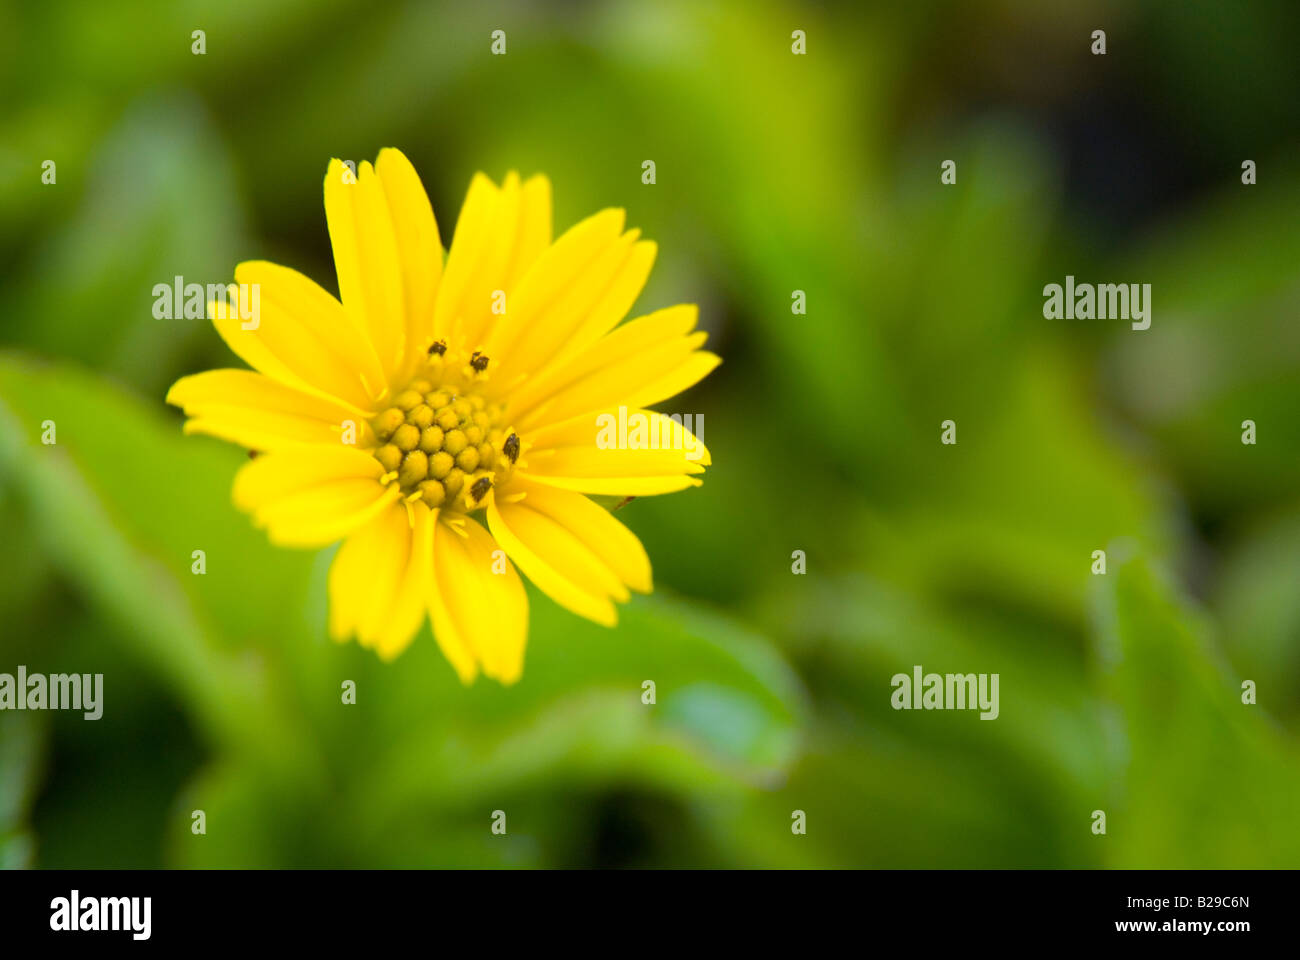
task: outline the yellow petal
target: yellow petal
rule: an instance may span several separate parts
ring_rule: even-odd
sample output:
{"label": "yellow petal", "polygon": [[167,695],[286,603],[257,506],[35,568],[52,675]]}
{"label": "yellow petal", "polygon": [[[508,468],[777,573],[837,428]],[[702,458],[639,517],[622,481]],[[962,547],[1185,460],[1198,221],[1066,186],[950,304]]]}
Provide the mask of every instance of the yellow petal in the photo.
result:
{"label": "yellow petal", "polygon": [[566,529],[594,554],[624,583],[638,592],[649,593],[652,589],[651,565],[645,550],[637,537],[607,510],[580,494],[548,487],[517,478],[510,488],[512,493],[525,492],[524,501],[529,508],[548,517]]}
{"label": "yellow petal", "polygon": [[500,313],[494,311],[502,296],[508,313],[517,280],[550,242],[551,201],[550,186],[545,177],[534,177],[520,186],[519,174],[510,172],[499,188],[480,172],[473,175],[447,256],[447,267],[434,312],[434,337],[444,338],[464,350],[476,350],[483,345],[487,330],[500,322]]}
{"label": "yellow petal", "polygon": [[384,189],[370,162],[362,161],[355,179],[338,159],[330,161],[324,184],[325,206],[342,303],[357,328],[366,333],[385,373],[390,379],[401,369],[406,337],[405,304],[396,237]]}
{"label": "yellow petal", "polygon": [[396,596],[383,619],[373,624],[368,631],[379,654],[384,660],[392,660],[408,646],[423,622],[427,608],[427,594],[432,582],[432,542],[434,515],[423,503],[416,502],[407,514],[404,504],[396,504],[391,510],[400,514],[393,522],[394,554],[404,558],[401,574],[392,578],[397,585]]}
{"label": "yellow petal", "polygon": [[620,404],[634,409],[667,398],[656,394],[669,384],[690,385],[707,375],[721,360],[714,354],[696,351],[707,335],[701,332],[665,341],[638,351],[627,353],[580,379],[516,418],[517,425],[525,431],[544,423],[562,423],[586,413],[594,413]]}
{"label": "yellow petal", "polygon": [[[457,329],[459,317],[468,309],[483,309],[483,303],[467,303],[472,299],[483,300],[482,282],[478,280],[481,261],[504,261],[505,257],[499,251],[501,240],[495,219],[500,192],[490,179],[480,173],[473,177],[457,221],[447,260],[446,268],[437,295],[434,318],[434,337],[452,340]],[[470,293],[472,286],[474,290],[473,298]]]}
{"label": "yellow petal", "polygon": [[[488,332],[485,349],[499,364],[531,369],[541,368],[528,351],[530,332],[550,310],[587,277],[596,263],[602,260],[627,258],[630,242],[620,243],[625,216],[624,210],[611,208],[600,212],[574,225],[540,255],[532,266],[522,277],[512,295],[506,314],[497,318]],[[578,322],[575,318],[559,318],[561,324]],[[550,338],[556,334],[544,331],[543,336]]]}
{"label": "yellow petal", "polygon": [[402,559],[409,550],[410,531],[405,510],[401,504],[393,503],[350,535],[340,548],[331,565],[328,582],[330,597],[330,633],[333,638],[342,641],[355,634],[363,646],[373,646],[373,637],[368,627],[391,608],[397,591]]}
{"label": "yellow petal", "polygon": [[332,481],[302,490],[291,497],[260,508],[253,513],[254,524],[267,530],[269,541],[280,546],[309,548],[329,545],[347,536],[397,500],[401,492],[394,484],[386,488],[374,482],[350,479]]}
{"label": "yellow petal", "polygon": [[[519,462],[519,474],[546,485],[584,493],[614,495],[653,495],[679,491],[701,483],[697,476],[711,463],[711,455],[701,440],[675,420],[657,412],[640,409],[624,410],[610,409],[539,429],[530,434],[531,445]],[[630,445],[658,443],[657,447],[634,449]],[[638,421],[647,425],[643,434],[634,430]],[[621,435],[626,424],[627,435]]]}
{"label": "yellow petal", "polygon": [[638,475],[619,477],[540,473],[528,475],[533,481],[560,489],[595,495],[620,496],[652,496],[673,493],[702,485],[702,480],[692,476],[672,473]]}
{"label": "yellow petal", "polygon": [[541,256],[520,282],[505,316],[498,318],[488,333],[486,351],[505,368],[525,372],[543,369],[546,364],[582,349],[621,320],[642,289],[654,258],[654,244],[637,241],[639,231],[621,234],[624,218],[623,210],[607,210],[574,226]]}
{"label": "yellow petal", "polygon": [[526,272],[550,245],[552,241],[552,209],[551,184],[545,176],[535,175],[522,184],[516,243],[505,272],[503,290],[513,290]]}
{"label": "yellow petal", "polygon": [[[618,325],[627,315],[643,290],[657,256],[657,243],[643,240],[633,244],[630,256],[621,264],[598,300],[583,312],[584,318],[561,343],[560,348],[547,362],[553,363],[562,362],[582,352]],[[636,237],[639,232],[633,231],[628,236]]]}
{"label": "yellow petal", "polygon": [[242,510],[251,511],[269,505],[318,484],[345,479],[368,480],[377,486],[384,469],[370,454],[352,447],[340,444],[336,446],[316,446],[264,454],[242,467],[236,476],[233,492],[234,503]]}
{"label": "yellow petal", "polygon": [[488,522],[493,535],[534,584],[562,606],[577,614],[607,626],[613,626],[618,618],[610,598],[626,599],[628,595],[622,584],[602,561],[562,526],[547,516],[528,507],[525,501],[514,503],[497,503],[495,499],[488,504]]}
{"label": "yellow petal", "polygon": [[492,312],[494,302],[504,295],[508,306],[507,272],[516,243],[522,205],[522,194],[518,174],[509,172],[499,190],[490,216],[492,228],[488,241],[483,246],[463,295],[452,331],[452,336],[457,345],[464,349],[475,349],[482,345],[480,338],[489,322],[499,315]]}
{"label": "yellow petal", "polygon": [[[429,598],[435,633],[442,648],[465,682],[473,677],[472,663],[476,660],[484,674],[506,685],[517,681],[522,671],[528,624],[527,597],[517,572],[504,556],[494,557],[500,546],[474,519],[458,518],[455,529],[446,522],[433,523],[433,583]],[[466,654],[473,658],[466,667]]]}
{"label": "yellow petal", "polygon": [[385,660],[392,660],[406,648],[420,628],[426,611],[425,599],[431,576],[431,514],[425,505],[417,503],[409,513],[405,504],[393,502],[346,540],[331,566],[329,583],[331,600],[330,632],[339,641],[355,633],[361,646],[372,648]]}
{"label": "yellow petal", "polygon": [[542,401],[565,389],[580,383],[628,356],[636,356],[657,345],[684,337],[694,329],[698,320],[698,307],[694,305],[680,305],[653,312],[622,325],[567,362],[551,365],[511,392],[507,398],[509,405],[508,419],[516,421]]}
{"label": "yellow petal", "polygon": [[471,684],[478,674],[478,661],[466,638],[461,634],[459,626],[449,609],[438,581],[438,568],[437,554],[441,536],[458,536],[435,519],[432,528],[433,577],[427,587],[425,595],[435,640],[463,684]]}
{"label": "yellow petal", "polygon": [[644,407],[659,403],[676,395],[695,385],[710,373],[722,362],[720,357],[708,351],[696,351],[652,382],[640,384],[630,391],[625,401],[626,405]]}
{"label": "yellow petal", "polygon": [[[484,174],[474,176],[457,224],[435,313],[435,334],[468,351],[483,347],[492,329],[508,316],[519,280],[551,244],[551,187],[545,177],[533,177],[521,185],[517,173],[509,173],[499,190]],[[506,313],[493,312],[503,302]]]}
{"label": "yellow petal", "polygon": [[382,389],[382,374],[368,341],[355,329],[338,301],[308,278],[294,270],[264,261],[243,262],[235,270],[236,282],[256,288],[259,308],[255,323],[215,302],[209,304],[209,314],[217,331],[236,354],[254,368],[288,386],[365,409],[370,407],[374,393],[367,389],[367,377],[375,390]]}
{"label": "yellow petal", "polygon": [[236,506],[252,514],[255,525],[266,528],[271,541],[279,545],[301,547],[324,546],[352,533],[400,495],[395,484],[385,488],[377,482],[383,468],[368,454],[350,447],[311,446],[264,454],[239,470],[232,495]]}
{"label": "yellow petal", "polygon": [[289,387],[260,373],[244,370],[214,370],[183,378],[174,384],[167,395],[167,402],[182,408],[191,419],[185,425],[185,432],[210,434],[255,450],[266,451],[307,443],[341,444],[344,429],[350,423],[357,443],[367,442],[372,436],[367,420],[349,406]]}
{"label": "yellow petal", "polygon": [[404,372],[409,374],[423,358],[428,345],[433,339],[433,314],[437,290],[442,273],[442,248],[437,223],[426,192],[414,168],[404,154],[392,147],[379,152],[375,167],[384,191],[396,238],[404,295],[406,326],[407,360]]}
{"label": "yellow petal", "polygon": [[[677,419],[656,411],[631,407],[612,407],[599,411],[589,412],[566,421],[549,423],[529,432],[530,457],[552,449],[594,448],[601,453],[624,452],[615,448],[638,445],[643,439],[652,449],[625,451],[664,454],[674,464],[691,473],[699,473],[712,463],[710,452],[701,439],[682,422],[682,417],[674,415]],[[645,424],[644,436],[635,428],[638,423]],[[701,420],[694,423],[697,429],[703,425]]]}

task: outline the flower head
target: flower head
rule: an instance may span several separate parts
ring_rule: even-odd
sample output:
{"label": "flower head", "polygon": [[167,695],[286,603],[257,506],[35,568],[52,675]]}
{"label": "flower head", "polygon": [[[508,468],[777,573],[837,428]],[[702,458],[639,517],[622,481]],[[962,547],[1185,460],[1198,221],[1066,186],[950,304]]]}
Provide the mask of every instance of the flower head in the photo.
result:
{"label": "flower head", "polygon": [[[187,414],[186,433],[208,433],[258,452],[236,475],[233,499],[279,546],[321,547],[343,539],[329,574],[330,632],[339,641],[353,636],[388,660],[403,651],[428,615],[439,646],[465,683],[481,672],[507,684],[521,674],[527,631],[527,598],[516,567],[559,604],[602,625],[616,623],[615,603],[651,589],[650,562],[635,535],[586,494],[642,497],[696,486],[710,456],[698,439],[678,423],[647,409],[698,382],[720,362],[702,346],[695,306],[674,306],[621,324],[647,279],[657,247],[624,227],[624,211],[610,208],[578,223],[552,243],[550,184],[545,178],[508,175],[499,187],[482,174],[473,177],[446,260],[434,214],[415,169],[401,152],[387,148],[356,172],[334,159],[325,178],[325,205],[341,298],[291,269],[262,261],[239,264],[235,282],[257,290],[255,316],[216,300],[208,306],[214,325],[231,350],[255,370],[215,370],[180,379],[167,396]],[[631,420],[663,442],[610,443],[608,426]]]}

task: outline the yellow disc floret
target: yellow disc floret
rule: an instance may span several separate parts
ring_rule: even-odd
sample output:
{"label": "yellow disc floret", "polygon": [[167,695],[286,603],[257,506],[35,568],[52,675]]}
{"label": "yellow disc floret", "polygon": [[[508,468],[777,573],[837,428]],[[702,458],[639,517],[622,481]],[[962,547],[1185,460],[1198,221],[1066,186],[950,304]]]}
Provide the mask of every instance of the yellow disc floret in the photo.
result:
{"label": "yellow disc floret", "polygon": [[520,439],[501,423],[502,405],[485,399],[477,389],[489,370],[490,359],[477,351],[465,362],[457,364],[441,341],[428,351],[428,364],[409,384],[392,395],[391,404],[369,421],[377,441],[372,453],[383,468],[382,483],[396,483],[407,500],[421,499],[431,508],[469,513],[483,507],[489,491],[504,484],[519,457]]}

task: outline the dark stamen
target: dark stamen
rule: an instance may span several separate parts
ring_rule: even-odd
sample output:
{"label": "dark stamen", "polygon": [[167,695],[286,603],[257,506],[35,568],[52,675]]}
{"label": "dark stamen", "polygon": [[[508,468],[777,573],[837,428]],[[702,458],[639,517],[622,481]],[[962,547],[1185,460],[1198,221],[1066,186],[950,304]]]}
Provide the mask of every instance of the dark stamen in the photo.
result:
{"label": "dark stamen", "polygon": [[447,347],[445,340],[439,340],[431,345],[428,350],[428,356],[436,355],[441,356],[445,354]]}
{"label": "dark stamen", "polygon": [[516,462],[520,452],[520,441],[517,434],[511,433],[503,445],[502,451],[512,464]]}
{"label": "dark stamen", "polygon": [[475,351],[472,356],[470,362],[471,367],[477,372],[483,372],[488,366],[489,362],[489,358],[478,351]]}
{"label": "dark stamen", "polygon": [[483,498],[492,487],[492,483],[491,479],[485,476],[478,479],[471,487],[470,494],[476,502],[482,500]]}

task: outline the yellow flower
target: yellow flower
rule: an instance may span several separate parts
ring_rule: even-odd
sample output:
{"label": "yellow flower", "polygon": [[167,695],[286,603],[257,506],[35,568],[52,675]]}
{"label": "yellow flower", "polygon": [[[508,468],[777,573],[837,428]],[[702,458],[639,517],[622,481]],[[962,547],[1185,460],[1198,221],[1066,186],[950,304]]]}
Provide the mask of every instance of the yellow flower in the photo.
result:
{"label": "yellow flower", "polygon": [[[698,382],[720,362],[702,346],[695,305],[669,307],[620,325],[647,280],[657,246],[624,229],[624,211],[610,208],[582,221],[553,242],[549,180],[508,175],[499,187],[479,173],[472,180],[445,263],[438,227],[418,174],[401,151],[386,149],[356,172],[333,159],[325,176],[325,207],[342,302],[293,269],[255,260],[235,269],[243,312],[219,300],[208,305],[215,327],[232,351],[256,370],[217,370],[182,378],[166,398],[186,413],[185,432],[215,435],[259,453],[235,478],[233,499],[279,546],[320,547],[344,539],[330,569],[330,633],[340,641],[352,636],[387,660],[404,651],[428,614],[441,649],[465,683],[481,672],[506,684],[520,677],[527,632],[527,598],[515,565],[552,599],[573,612],[608,626],[616,622],[615,602],[652,589],[650,563],[637,537],[585,494],[631,496],[662,494],[697,485],[710,456],[692,434],[649,408]],[[660,442],[614,442],[599,426],[633,420]]]}

